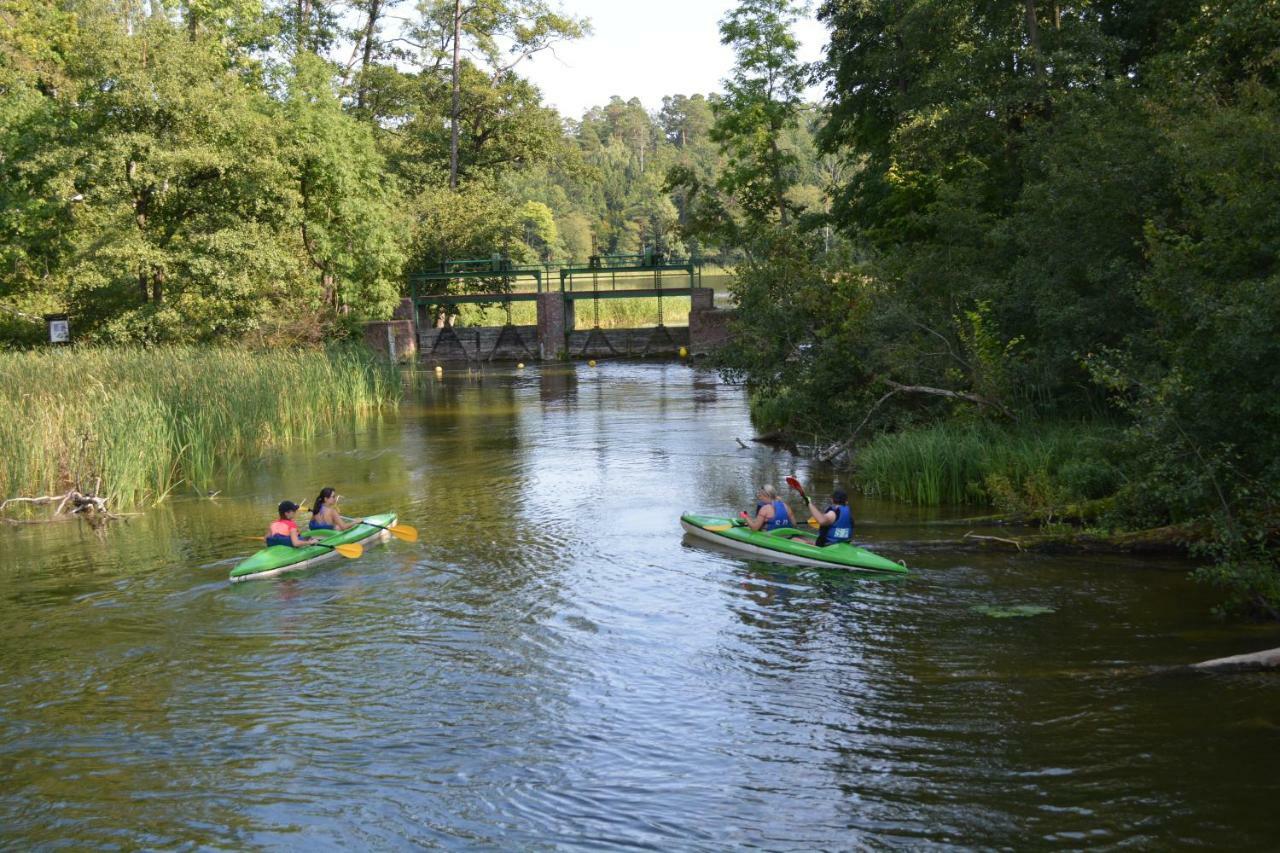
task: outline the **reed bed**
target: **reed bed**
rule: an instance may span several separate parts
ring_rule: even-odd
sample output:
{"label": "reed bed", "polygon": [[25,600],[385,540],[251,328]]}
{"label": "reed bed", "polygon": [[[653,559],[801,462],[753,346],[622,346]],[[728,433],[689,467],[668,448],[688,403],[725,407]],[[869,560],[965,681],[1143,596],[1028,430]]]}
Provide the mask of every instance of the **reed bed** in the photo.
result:
{"label": "reed bed", "polygon": [[1010,427],[978,423],[944,423],[878,436],[855,455],[856,479],[863,492],[922,505],[977,503],[995,505],[1010,509],[1030,509],[1098,498],[1111,493],[1120,486],[1120,431],[1112,425],[1068,422]]}
{"label": "reed bed", "polygon": [[0,399],[7,413],[0,421],[0,496],[59,494],[74,486],[89,491],[100,477],[99,494],[115,507],[127,508],[158,502],[184,482],[204,491],[217,474],[280,446],[334,429],[341,420],[397,402],[401,390],[396,372],[360,349],[254,351],[240,348],[161,347],[151,348],[72,347],[63,349],[0,353]]}

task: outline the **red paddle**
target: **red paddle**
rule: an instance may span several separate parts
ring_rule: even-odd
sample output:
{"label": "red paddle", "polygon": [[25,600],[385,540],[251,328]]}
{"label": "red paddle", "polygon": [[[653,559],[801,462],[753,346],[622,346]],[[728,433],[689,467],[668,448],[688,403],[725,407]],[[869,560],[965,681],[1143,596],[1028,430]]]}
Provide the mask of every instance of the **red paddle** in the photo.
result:
{"label": "red paddle", "polygon": [[[799,492],[802,498],[805,502],[807,506],[810,502],[799,480],[793,476],[787,476],[785,480],[789,487]],[[820,526],[814,518],[810,517],[807,521],[808,525],[812,527],[818,527]]]}
{"label": "red paddle", "polygon": [[793,476],[787,476],[785,480],[789,487],[799,492],[800,495],[807,504],[809,500],[799,480]]}

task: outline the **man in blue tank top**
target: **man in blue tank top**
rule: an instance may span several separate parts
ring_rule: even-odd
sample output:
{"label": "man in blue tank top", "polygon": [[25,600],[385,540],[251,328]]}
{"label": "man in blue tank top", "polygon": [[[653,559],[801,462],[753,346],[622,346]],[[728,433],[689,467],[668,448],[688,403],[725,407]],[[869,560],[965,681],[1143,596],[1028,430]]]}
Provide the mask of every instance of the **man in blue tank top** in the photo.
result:
{"label": "man in blue tank top", "polygon": [[821,547],[834,544],[851,543],[854,524],[846,493],[843,489],[834,489],[831,498],[831,505],[820,512],[812,500],[808,499],[808,508],[812,517],[819,525],[819,532],[815,544]]}
{"label": "man in blue tank top", "polygon": [[757,504],[755,516],[747,521],[747,525],[754,531],[764,530],[768,531],[793,527],[791,515],[784,501],[780,499],[775,488],[770,485],[764,485],[759,488],[756,495]]}

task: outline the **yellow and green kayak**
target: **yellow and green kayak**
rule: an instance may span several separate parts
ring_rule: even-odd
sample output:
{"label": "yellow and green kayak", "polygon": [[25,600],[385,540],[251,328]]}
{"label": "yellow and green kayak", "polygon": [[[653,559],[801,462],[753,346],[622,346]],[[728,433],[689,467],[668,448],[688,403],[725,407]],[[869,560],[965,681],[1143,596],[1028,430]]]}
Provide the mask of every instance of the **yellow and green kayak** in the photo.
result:
{"label": "yellow and green kayak", "polygon": [[815,543],[817,533],[790,528],[783,528],[769,532],[753,531],[742,523],[726,518],[692,514],[683,514],[680,522],[685,531],[699,539],[727,547],[758,559],[809,566],[903,574],[909,570],[903,565],[852,544],[842,543],[819,547]]}
{"label": "yellow and green kayak", "polygon": [[302,529],[298,532],[304,537],[310,536],[323,541],[323,545],[313,545],[296,548],[285,545],[267,546],[238,564],[230,573],[230,580],[234,582],[271,577],[286,572],[299,570],[335,556],[337,551],[328,546],[357,543],[364,544],[380,541],[391,535],[387,529],[396,523],[397,517],[395,513],[367,516],[363,522],[343,531],[311,531]]}

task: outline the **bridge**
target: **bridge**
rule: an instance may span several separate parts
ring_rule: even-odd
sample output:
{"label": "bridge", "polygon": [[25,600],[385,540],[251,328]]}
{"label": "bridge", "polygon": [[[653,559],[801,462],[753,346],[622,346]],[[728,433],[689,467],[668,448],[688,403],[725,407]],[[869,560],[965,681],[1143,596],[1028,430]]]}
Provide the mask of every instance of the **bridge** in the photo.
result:
{"label": "bridge", "polygon": [[[636,255],[593,255],[584,266],[517,265],[502,257],[445,261],[435,270],[413,273],[408,278],[408,294],[391,321],[366,324],[365,341],[395,360],[415,358],[434,363],[461,362],[527,361],[574,358],[671,357],[683,352],[706,353],[725,339],[727,312],[714,308],[714,290],[701,286],[701,265],[697,260],[668,258],[658,251]],[[600,322],[601,300],[636,299],[653,303],[655,325],[605,329]],[[506,322],[499,326],[456,326],[458,310],[462,305],[501,306]],[[668,326],[664,321],[664,302],[674,299],[689,299],[688,325]],[[591,325],[578,324],[586,309],[591,311]],[[514,322],[516,310],[522,315],[523,323]]]}

